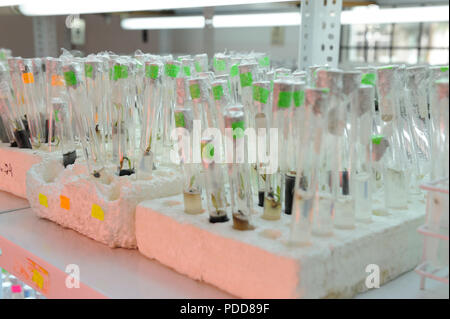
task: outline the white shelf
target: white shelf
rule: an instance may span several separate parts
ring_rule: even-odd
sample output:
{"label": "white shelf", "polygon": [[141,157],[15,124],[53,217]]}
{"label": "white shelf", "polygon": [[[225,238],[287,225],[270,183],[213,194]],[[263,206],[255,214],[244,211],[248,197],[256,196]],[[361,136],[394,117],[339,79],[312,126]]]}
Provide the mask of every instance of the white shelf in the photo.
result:
{"label": "white shelf", "polygon": [[[77,233],[49,221],[38,218],[29,208],[20,209],[20,206],[27,205],[26,201],[4,192],[0,192],[0,248],[2,252],[0,259],[0,266],[11,272],[32,287],[37,287],[31,280],[26,280],[23,274],[16,270],[27,263],[27,257],[48,271],[49,290],[45,295],[49,298],[231,298],[234,297],[209,285],[192,280],[154,261],[147,259],[136,250],[112,249]],[[378,289],[373,289],[355,297],[360,299],[373,298],[449,298],[448,286],[436,282],[430,282],[424,292],[419,290],[419,276],[412,270]],[[67,274],[63,271],[68,264],[77,264],[80,268],[81,287],[77,289],[69,289],[64,286]],[[15,207],[19,210],[12,211],[10,207]]]}

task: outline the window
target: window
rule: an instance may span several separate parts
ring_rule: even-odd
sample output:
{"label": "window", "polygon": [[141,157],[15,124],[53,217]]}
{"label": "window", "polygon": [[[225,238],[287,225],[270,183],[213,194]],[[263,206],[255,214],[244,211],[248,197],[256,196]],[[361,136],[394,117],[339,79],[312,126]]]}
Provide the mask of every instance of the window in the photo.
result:
{"label": "window", "polygon": [[342,26],[341,50],[340,62],[369,63],[377,64],[398,63],[414,64],[418,63],[441,64],[448,64],[449,60],[449,24],[446,22],[437,22],[433,23],[416,23],[394,24],[366,25],[346,25]]}

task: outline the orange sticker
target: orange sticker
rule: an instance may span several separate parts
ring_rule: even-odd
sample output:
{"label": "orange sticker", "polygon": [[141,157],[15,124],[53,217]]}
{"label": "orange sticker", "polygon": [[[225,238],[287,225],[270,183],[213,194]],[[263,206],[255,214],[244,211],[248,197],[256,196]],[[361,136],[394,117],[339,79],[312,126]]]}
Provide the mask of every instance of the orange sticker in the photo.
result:
{"label": "orange sticker", "polygon": [[51,85],[54,86],[64,86],[64,81],[62,76],[56,75],[52,75],[51,80]]}
{"label": "orange sticker", "polygon": [[69,198],[62,195],[60,195],[60,204],[61,208],[68,210],[70,210],[70,200]]}
{"label": "orange sticker", "polygon": [[43,206],[48,208],[48,201],[46,196],[40,193],[39,194],[39,203]]}
{"label": "orange sticker", "polygon": [[29,84],[34,83],[34,78],[33,73],[29,72],[27,73],[23,73],[22,75],[22,79],[24,84]]}

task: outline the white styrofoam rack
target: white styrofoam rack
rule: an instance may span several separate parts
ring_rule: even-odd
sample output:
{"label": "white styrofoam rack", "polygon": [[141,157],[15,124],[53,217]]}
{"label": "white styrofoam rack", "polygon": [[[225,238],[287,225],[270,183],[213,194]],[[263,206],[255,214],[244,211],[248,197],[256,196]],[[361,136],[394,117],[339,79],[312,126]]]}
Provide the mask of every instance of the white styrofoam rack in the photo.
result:
{"label": "white styrofoam rack", "polygon": [[420,261],[422,239],[415,229],[424,222],[425,212],[423,197],[413,198],[407,210],[391,210],[387,216],[372,216],[372,223],[357,223],[356,228],[352,230],[342,230],[336,229],[331,237],[312,237],[312,245],[304,247],[293,247],[287,244],[291,216],[283,214],[279,221],[267,221],[260,218],[261,210],[252,222],[256,228],[252,231],[240,231],[232,229],[232,222],[210,224],[207,213],[196,215],[184,214],[182,195],[142,202],[136,207],[136,234],[138,249],[142,254],[194,279],[209,283],[236,296],[246,298],[345,298],[353,296],[368,289],[365,283],[368,274],[366,269],[367,265],[378,265],[381,285],[404,273],[415,268]]}

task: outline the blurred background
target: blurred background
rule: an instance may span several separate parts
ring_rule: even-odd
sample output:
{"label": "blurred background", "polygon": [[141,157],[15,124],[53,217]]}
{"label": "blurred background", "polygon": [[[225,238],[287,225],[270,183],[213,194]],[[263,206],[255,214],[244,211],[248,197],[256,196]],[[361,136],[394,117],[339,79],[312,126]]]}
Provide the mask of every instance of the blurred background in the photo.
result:
{"label": "blurred background", "polygon": [[[84,55],[109,50],[119,54],[132,54],[136,49],[157,54],[192,54],[204,52],[211,53],[227,50],[268,52],[272,57],[272,63],[295,68],[298,61],[300,40],[300,1],[228,1],[212,0],[208,1],[194,0],[138,1],[134,0],[120,1],[86,0],[70,1],[28,1],[0,0],[0,47],[11,49],[13,55],[27,57],[46,55],[55,56],[60,54],[60,48],[78,50]],[[449,64],[449,40],[448,1],[430,0],[377,0],[371,1],[355,0],[343,2],[339,51],[339,64],[346,65],[402,63],[411,64]],[[402,9],[415,8],[419,10],[412,14],[408,11],[396,11],[395,15],[383,14],[383,9]],[[424,16],[419,12],[423,6],[435,8],[435,12]],[[155,20],[156,17],[189,18],[184,20]],[[47,51],[39,47],[39,41],[44,41]],[[215,6],[201,7],[206,4]]]}

